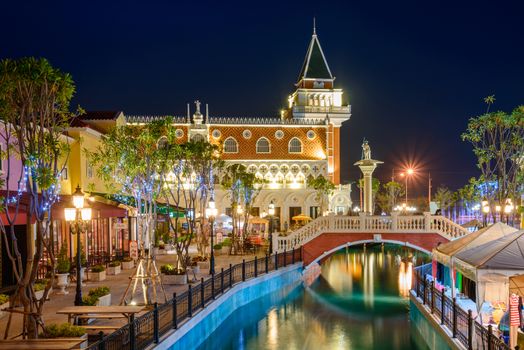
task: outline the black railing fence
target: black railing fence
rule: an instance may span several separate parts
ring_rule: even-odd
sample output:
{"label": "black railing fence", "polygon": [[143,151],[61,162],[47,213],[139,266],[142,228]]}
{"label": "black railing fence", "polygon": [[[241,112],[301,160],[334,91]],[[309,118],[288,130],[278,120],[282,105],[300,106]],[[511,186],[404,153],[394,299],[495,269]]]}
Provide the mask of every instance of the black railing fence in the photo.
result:
{"label": "black railing fence", "polygon": [[198,285],[189,285],[187,290],[182,293],[174,293],[172,299],[162,304],[154,304],[153,309],[142,315],[133,319],[126,325],[105,337],[102,333],[99,339],[88,346],[87,350],[140,350],[159,342],[160,338],[172,330],[176,329],[196,313],[204,308],[216,298],[237,284],[244,281],[289,265],[302,260],[301,248],[292,251],[280,253],[248,261],[243,260],[240,264],[232,265],[207,279],[202,279]]}
{"label": "black railing fence", "polygon": [[420,272],[415,270],[413,279],[414,283],[413,289],[421,303],[429,308],[430,313],[434,315],[439,320],[441,325],[445,326],[460,343],[468,349],[497,350],[510,350],[510,347],[506,344],[494,334],[491,325],[487,328],[483,326],[473,318],[471,310],[465,311],[460,308],[456,302],[456,298],[451,299],[442,292],[435,288],[433,281],[429,281],[421,276]]}

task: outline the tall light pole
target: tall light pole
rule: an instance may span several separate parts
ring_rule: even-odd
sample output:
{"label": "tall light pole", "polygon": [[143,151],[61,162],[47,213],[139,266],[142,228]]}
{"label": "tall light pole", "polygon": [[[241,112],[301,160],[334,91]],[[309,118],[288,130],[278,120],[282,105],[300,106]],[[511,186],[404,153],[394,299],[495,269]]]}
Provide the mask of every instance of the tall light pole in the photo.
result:
{"label": "tall light pole", "polygon": [[405,172],[400,173],[400,177],[401,176],[405,178],[405,200],[407,206],[408,198],[408,177],[412,176],[414,173],[414,169],[412,168],[407,168],[405,171]]}
{"label": "tall light pole", "polygon": [[273,202],[274,201],[271,201],[268,207],[268,214],[270,219],[269,226],[269,254],[271,254],[273,250],[273,217],[275,213],[275,206]]}
{"label": "tall light pole", "polygon": [[208,203],[208,207],[206,209],[206,217],[208,218],[210,225],[210,235],[211,239],[210,244],[211,244],[210,263],[210,267],[209,274],[214,276],[215,272],[215,268],[214,247],[214,224],[217,213],[216,205],[214,201],[213,197],[212,195]]}
{"label": "tall light pole", "polygon": [[77,250],[76,261],[76,291],[74,303],[75,306],[82,306],[81,273],[81,260],[80,237],[85,225],[85,222],[91,220],[92,214],[91,208],[84,208],[84,194],[81,190],[80,186],[78,185],[73,196],[73,204],[75,208],[65,208],[64,211],[66,221],[73,222],[75,223],[72,233],[77,235],[76,246]]}

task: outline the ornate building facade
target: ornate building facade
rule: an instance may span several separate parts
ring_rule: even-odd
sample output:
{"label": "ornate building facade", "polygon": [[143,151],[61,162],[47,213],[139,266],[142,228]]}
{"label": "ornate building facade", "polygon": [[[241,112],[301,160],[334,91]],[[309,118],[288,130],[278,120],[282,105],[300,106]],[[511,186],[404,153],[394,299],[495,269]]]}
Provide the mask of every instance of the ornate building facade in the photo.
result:
{"label": "ornate building facade", "polygon": [[[291,218],[301,213],[315,218],[320,214],[320,202],[315,191],[307,187],[307,178],[312,177],[324,176],[337,185],[326,209],[338,213],[347,213],[351,206],[350,185],[340,186],[340,126],[349,119],[351,114],[350,105],[343,105],[343,91],[334,87],[335,78],[330,69],[315,31],[314,31],[296,85],[296,89],[288,98],[288,105],[277,118],[220,118],[211,116],[206,112],[202,114],[199,101],[195,101],[196,110],[191,117],[189,110],[185,117],[179,117],[174,120],[178,127],[176,136],[182,143],[191,140],[205,140],[222,146],[222,157],[226,164],[241,163],[250,171],[266,181],[254,204],[254,216],[262,215],[272,201],[275,205],[277,222],[282,228],[292,224]],[[231,206],[230,200],[224,190],[216,187],[215,198],[220,213],[228,213]],[[126,116],[127,123],[145,123],[161,117],[151,116]]]}

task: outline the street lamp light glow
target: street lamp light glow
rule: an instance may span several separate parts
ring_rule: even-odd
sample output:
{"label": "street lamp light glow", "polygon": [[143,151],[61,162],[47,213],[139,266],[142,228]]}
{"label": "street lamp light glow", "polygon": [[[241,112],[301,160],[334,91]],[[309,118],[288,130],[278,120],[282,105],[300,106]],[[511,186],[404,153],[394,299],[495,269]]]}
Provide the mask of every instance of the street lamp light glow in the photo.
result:
{"label": "street lamp light glow", "polygon": [[74,194],[73,195],[73,205],[78,209],[82,209],[84,206],[84,194],[81,190],[81,189],[78,184]]}

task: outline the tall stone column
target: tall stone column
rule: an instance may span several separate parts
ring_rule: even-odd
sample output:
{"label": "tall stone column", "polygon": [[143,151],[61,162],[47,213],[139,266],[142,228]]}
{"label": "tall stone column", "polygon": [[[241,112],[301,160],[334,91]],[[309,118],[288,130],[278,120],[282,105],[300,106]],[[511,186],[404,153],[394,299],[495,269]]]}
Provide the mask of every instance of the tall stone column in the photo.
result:
{"label": "tall stone column", "polygon": [[378,165],[384,162],[372,159],[371,158],[371,149],[367,141],[364,139],[362,146],[362,159],[353,165],[358,165],[363,174],[364,180],[364,193],[363,197],[364,201],[363,205],[362,212],[368,215],[373,215],[373,204],[372,181],[372,174]]}

